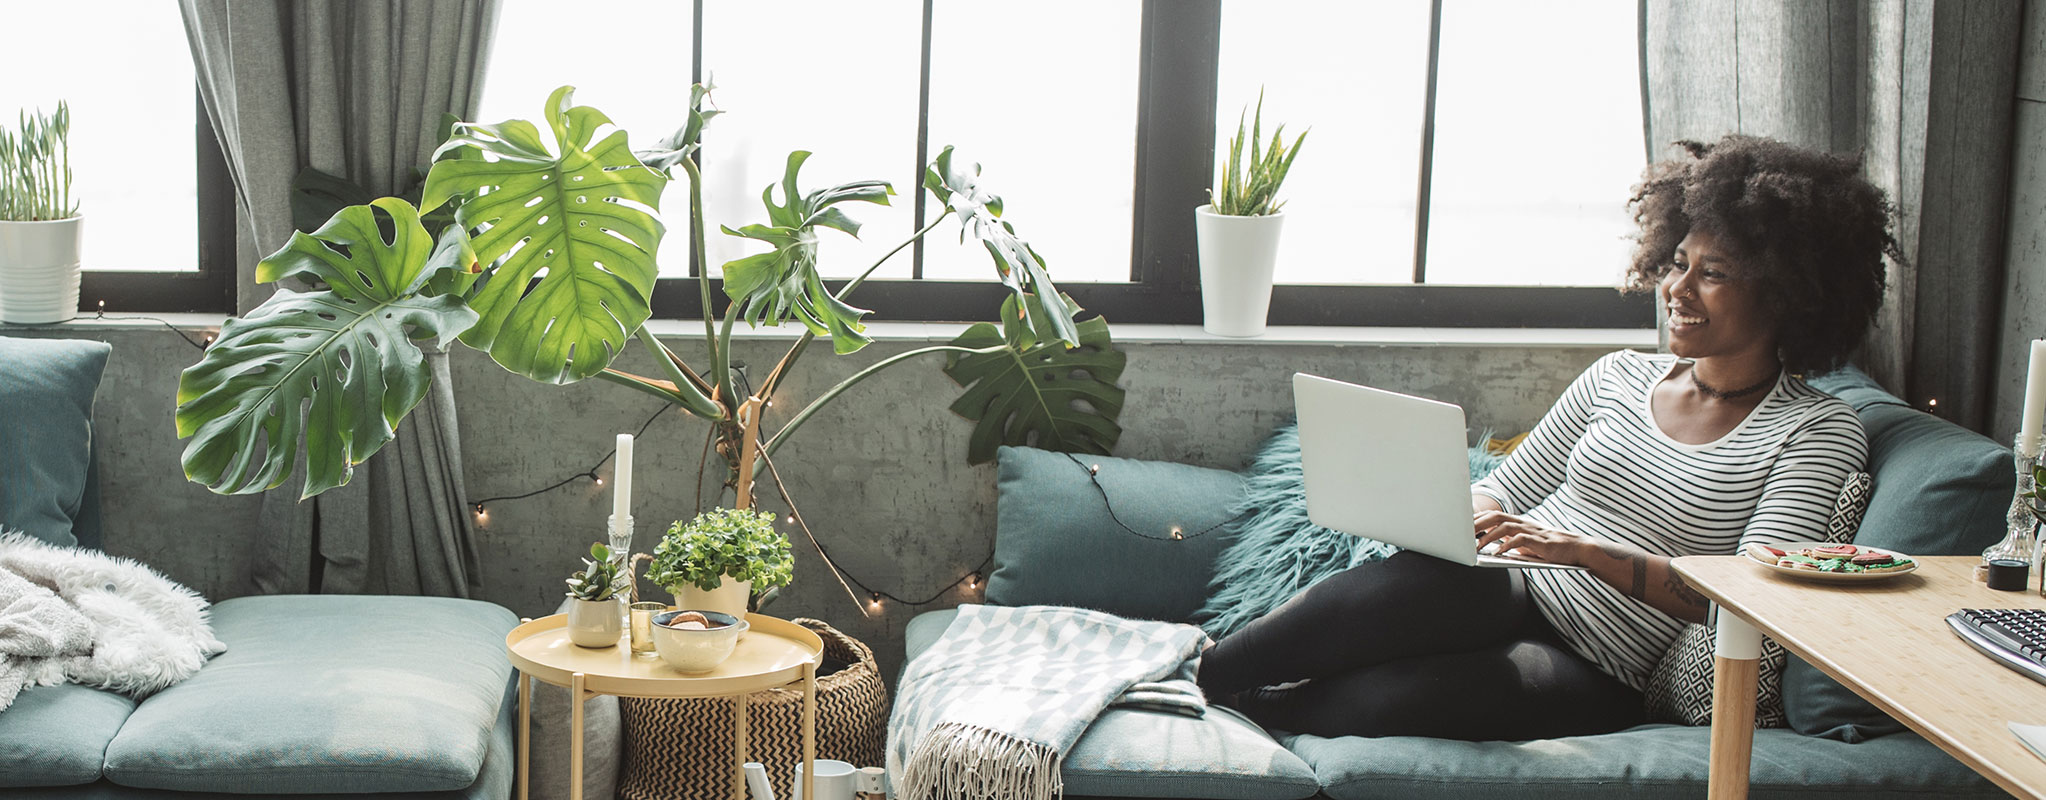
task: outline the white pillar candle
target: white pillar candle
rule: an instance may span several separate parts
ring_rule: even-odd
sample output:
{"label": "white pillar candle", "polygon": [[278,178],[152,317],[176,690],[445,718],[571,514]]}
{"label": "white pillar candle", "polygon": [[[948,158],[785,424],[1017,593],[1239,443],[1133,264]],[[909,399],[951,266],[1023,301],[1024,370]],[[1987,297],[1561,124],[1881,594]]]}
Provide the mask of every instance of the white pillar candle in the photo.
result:
{"label": "white pillar candle", "polygon": [[2032,340],[2031,345],[2028,374],[2017,445],[2019,453],[2027,457],[2034,457],[2039,454],[2042,417],[2046,417],[2046,340]]}
{"label": "white pillar candle", "polygon": [[617,435],[614,480],[613,503],[613,516],[622,519],[630,516],[633,456],[633,435],[621,433]]}

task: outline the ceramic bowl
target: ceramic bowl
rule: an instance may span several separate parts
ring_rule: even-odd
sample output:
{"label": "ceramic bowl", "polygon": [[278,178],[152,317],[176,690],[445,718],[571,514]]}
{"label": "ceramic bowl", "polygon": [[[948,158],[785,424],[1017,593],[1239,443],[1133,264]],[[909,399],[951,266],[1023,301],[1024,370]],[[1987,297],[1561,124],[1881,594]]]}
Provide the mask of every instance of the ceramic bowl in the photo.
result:
{"label": "ceramic bowl", "polygon": [[653,640],[659,657],[676,670],[684,672],[704,672],[716,668],[732,654],[741,633],[748,629],[748,623],[729,614],[715,611],[696,611],[715,623],[723,623],[722,627],[699,631],[674,628],[667,623],[689,609],[682,609],[657,613],[653,618]]}

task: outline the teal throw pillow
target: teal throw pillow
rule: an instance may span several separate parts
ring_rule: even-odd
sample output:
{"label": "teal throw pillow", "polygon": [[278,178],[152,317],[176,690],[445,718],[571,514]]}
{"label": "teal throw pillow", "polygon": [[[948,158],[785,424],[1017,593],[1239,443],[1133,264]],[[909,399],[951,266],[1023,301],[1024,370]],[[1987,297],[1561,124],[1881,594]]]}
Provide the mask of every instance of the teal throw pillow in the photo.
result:
{"label": "teal throw pillow", "polygon": [[[2015,487],[2010,448],[1954,424],[1911,408],[1857,369],[1848,367],[1810,381],[1810,385],[1843,398],[1857,409],[1869,446],[1873,493],[1854,542],[1919,555],[1973,555],[1999,540],[2004,532],[2004,517]],[[1904,730],[1903,726],[1794,655],[1785,667],[1783,695],[1789,726],[1804,734],[1855,742]]]}
{"label": "teal throw pillow", "polygon": [[67,547],[79,544],[74,529],[85,509],[91,462],[93,401],[110,353],[110,345],[97,341],[0,337],[0,528],[22,530],[44,541]]}
{"label": "teal throw pillow", "polygon": [[1204,602],[1214,562],[1226,543],[1223,525],[1242,492],[1243,478],[1232,472],[1173,463],[1061,453],[1021,447],[1001,447],[998,456],[998,499],[995,555],[985,597],[993,605],[1061,605],[1095,609],[1131,618],[1184,621]]}
{"label": "teal throw pillow", "polygon": [[[1398,549],[1388,544],[1312,525],[1307,517],[1297,424],[1289,422],[1279,427],[1262,446],[1246,472],[1246,489],[1242,500],[1231,510],[1236,518],[1229,524],[1231,544],[1216,563],[1216,573],[1207,602],[1193,617],[1215,639],[1227,636],[1322,580],[1355,565],[1384,558]],[[1505,458],[1481,446],[1470,448],[1471,480],[1475,481],[1497,467]],[[1491,438],[1488,430],[1479,441]]]}

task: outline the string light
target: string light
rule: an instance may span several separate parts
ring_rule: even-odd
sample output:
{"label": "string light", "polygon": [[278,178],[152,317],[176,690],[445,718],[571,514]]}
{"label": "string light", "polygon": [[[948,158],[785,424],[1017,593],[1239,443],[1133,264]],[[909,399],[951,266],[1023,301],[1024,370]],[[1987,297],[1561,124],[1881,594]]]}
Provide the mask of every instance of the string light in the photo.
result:
{"label": "string light", "polygon": [[969,589],[978,590],[982,579],[981,573],[976,571],[969,574],[967,585]]}
{"label": "string light", "polygon": [[1099,479],[1101,464],[1084,464],[1071,453],[1061,453],[1073,463],[1086,469],[1091,483],[1101,498],[1104,507],[1113,522],[1125,532],[1147,539],[1158,540],[1183,541],[1199,537],[1215,531],[1228,524],[1248,517],[1256,509],[1249,509],[1234,517],[1225,519],[1198,531],[1187,533],[1181,525],[1170,525],[1163,536],[1137,530],[1121,520],[1117,513],[1106,489]]}
{"label": "string light", "polygon": [[600,487],[604,485],[604,479],[600,476],[594,476],[594,481],[596,486]]}
{"label": "string light", "polygon": [[1170,528],[1169,534],[1171,539],[1177,541],[1184,539],[1183,531],[1181,527],[1175,525]]}
{"label": "string light", "polygon": [[882,607],[883,598],[881,593],[877,592],[873,592],[870,596],[869,607],[874,610],[880,610]]}

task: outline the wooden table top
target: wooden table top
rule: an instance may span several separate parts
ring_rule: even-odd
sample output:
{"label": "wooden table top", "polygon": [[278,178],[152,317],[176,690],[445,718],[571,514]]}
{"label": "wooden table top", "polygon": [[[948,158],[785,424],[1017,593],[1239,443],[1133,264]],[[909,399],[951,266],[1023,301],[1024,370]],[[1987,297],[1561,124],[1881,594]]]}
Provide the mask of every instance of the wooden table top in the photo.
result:
{"label": "wooden table top", "polygon": [[1919,570],[1887,580],[1859,583],[1820,583],[1781,574],[1741,556],[1676,558],[1673,565],[1689,584],[1726,609],[1733,610],[1765,634],[1920,733],[1965,764],[2020,797],[2046,798],[2046,761],[2026,749],[2005,723],[2046,724],[2046,686],[1973,649],[1949,628],[1944,618],[1960,608],[2046,608],[2046,601],[2035,590],[2020,592],[1995,591],[1972,579],[1976,556],[1919,558]]}
{"label": "wooden table top", "polygon": [[620,696],[665,698],[730,696],[783,686],[801,679],[803,664],[820,664],[824,646],[818,634],[790,621],[759,614],[747,614],[750,630],[739,640],[731,656],[711,672],[682,673],[651,653],[634,655],[622,635],[619,644],[602,648],[585,648],[572,644],[566,632],[566,614],[558,614],[522,623],[505,636],[508,655],[516,669],[553,685],[570,686],[572,673],[584,673],[587,691]]}

